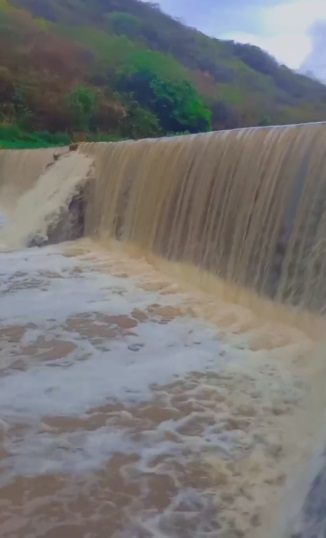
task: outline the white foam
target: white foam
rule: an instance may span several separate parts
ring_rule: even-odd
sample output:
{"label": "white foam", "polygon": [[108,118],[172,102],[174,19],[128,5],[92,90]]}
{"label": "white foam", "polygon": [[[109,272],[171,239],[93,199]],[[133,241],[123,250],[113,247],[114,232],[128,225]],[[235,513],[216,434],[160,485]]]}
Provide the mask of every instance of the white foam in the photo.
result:
{"label": "white foam", "polygon": [[18,199],[9,217],[9,221],[0,233],[0,249],[5,250],[26,247],[30,241],[36,238],[42,241],[47,240],[47,234],[50,226],[55,225],[60,221],[65,210],[79,187],[85,184],[90,176],[93,160],[85,155],[74,152],[63,156],[44,171],[32,188],[23,193]]}
{"label": "white foam", "polygon": [[[174,298],[160,298],[159,293],[145,293],[138,289],[134,281],[94,272],[90,264],[85,272],[81,273],[74,270],[79,268],[74,259],[61,256],[59,248],[48,247],[41,250],[36,248],[18,252],[9,253],[1,256],[0,275],[1,279],[0,284],[0,320],[24,323],[44,323],[48,319],[53,319],[61,323],[66,319],[74,314],[89,312],[108,312],[112,315],[126,314],[135,308],[143,308],[159,300],[161,304],[171,304]],[[54,273],[57,278],[48,278],[47,273]],[[36,293],[39,301],[34,301]]]}
{"label": "white foam", "polygon": [[106,427],[91,431],[82,431],[71,434],[60,435],[45,432],[37,434],[33,429],[22,438],[13,440],[10,446],[10,450],[14,463],[4,462],[2,468],[7,471],[7,478],[14,475],[31,476],[58,473],[70,473],[91,471],[106,463],[115,453],[126,454],[135,453],[135,448],[123,431],[115,429],[110,431]]}
{"label": "white foam", "polygon": [[[154,335],[157,340],[152,339],[152,324],[143,324],[143,338],[133,338],[142,345],[141,354],[130,351],[128,339],[114,342],[111,350],[104,352],[93,351],[92,356],[79,361],[80,349],[78,349],[67,358],[32,367],[26,371],[11,373],[0,379],[0,406],[3,416],[14,413],[52,416],[63,415],[79,415],[110,400],[120,399],[136,401],[142,401],[151,397],[150,387],[154,384],[163,385],[192,372],[205,372],[208,368],[216,370],[225,360],[219,359],[220,345],[212,340],[207,340],[203,349],[186,347],[185,342],[187,335],[180,323],[171,322],[171,327],[160,325],[161,331],[154,331]],[[203,332],[195,331],[195,338],[203,338]],[[178,331],[179,341],[175,336]]]}
{"label": "white foam", "polygon": [[[0,405],[2,417],[12,420],[41,420],[43,416],[79,416],[110,401],[116,400],[134,402],[150,400],[153,395],[152,386],[161,386],[186,377],[194,372],[218,371],[225,363],[227,357],[220,355],[223,348],[212,327],[186,317],[180,317],[162,325],[149,320],[139,324],[129,334],[107,340],[103,338],[100,346],[63,325],[69,317],[83,313],[92,316],[94,312],[110,315],[130,315],[134,308],[144,309],[154,303],[163,305],[176,303],[180,299],[177,295],[160,297],[159,293],[140,290],[132,279],[124,279],[98,273],[91,270],[90,264],[78,262],[83,269],[82,273],[76,272],[76,260],[62,256],[59,248],[49,247],[41,250],[37,249],[1,255],[1,265],[0,326],[34,324],[25,333],[20,343],[5,342],[0,352],[1,366],[5,374],[0,379]],[[34,344],[41,336],[46,342],[54,338],[75,344],[75,349],[62,359],[47,361],[37,356],[24,356],[24,346]],[[21,359],[27,368],[22,371],[10,370],[10,364]]]}
{"label": "white foam", "polygon": [[[194,493],[186,488],[187,466],[192,462],[237,462],[257,452],[267,470],[273,469],[281,442],[277,422],[279,416],[290,414],[300,401],[301,393],[285,361],[270,362],[270,353],[253,353],[240,344],[240,336],[226,344],[218,339],[215,326],[182,314],[184,297],[177,293],[160,295],[158,291],[144,291],[133,278],[116,277],[103,272],[95,257],[65,257],[59,246],[0,254],[0,422],[0,444],[9,455],[0,460],[1,487],[21,476],[33,477],[61,472],[72,481],[79,473],[94,478],[93,472],[107,468],[114,454],[133,457],[133,463],[123,471],[140,482],[142,495],[146,492],[148,476],[164,476],[177,482],[178,494],[162,514],[137,510],[132,529],[126,536],[133,536],[135,526],[161,536],[176,536],[184,504],[193,503]],[[189,536],[215,536],[214,514],[204,512],[212,504],[209,492],[202,490],[203,506]],[[135,309],[147,312],[147,318],[129,330],[117,330],[112,338],[96,328],[110,329],[112,316],[125,316],[129,321]],[[233,512],[241,510],[241,494],[234,493],[250,473],[239,474],[236,466],[227,471],[231,478],[225,487],[234,500]],[[152,305],[181,307],[176,317],[161,323],[149,314]],[[47,351],[57,341],[70,345],[62,358],[48,358]],[[258,492],[258,498],[264,501],[268,484],[255,478],[247,489]],[[181,476],[174,477],[176,464],[182,469]],[[11,337],[10,328],[21,331]],[[190,524],[184,515],[183,528]],[[245,521],[251,517],[248,509]]]}

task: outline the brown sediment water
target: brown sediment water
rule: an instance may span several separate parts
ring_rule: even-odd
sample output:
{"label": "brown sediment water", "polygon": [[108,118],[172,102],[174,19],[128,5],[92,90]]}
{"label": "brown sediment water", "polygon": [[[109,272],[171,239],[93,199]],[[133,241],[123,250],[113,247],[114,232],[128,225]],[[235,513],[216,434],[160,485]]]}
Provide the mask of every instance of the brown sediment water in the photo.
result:
{"label": "brown sediment water", "polygon": [[[25,221],[33,203],[41,207],[41,199],[46,200],[46,209],[41,216],[45,224],[49,226],[49,214],[53,216],[58,198],[55,194],[62,191],[73,178],[74,188],[89,174],[90,161],[94,161],[96,171],[88,197],[85,219],[85,232],[103,241],[113,239],[139,247],[162,258],[197,268],[201,281],[208,281],[211,274],[232,285],[234,300],[241,299],[242,289],[251,290],[254,294],[307,310],[323,314],[325,299],[325,238],[326,227],[325,186],[326,152],[324,143],[326,123],[264,128],[254,128],[179,137],[114,143],[82,144],[79,151],[70,153],[47,168],[56,150],[0,151],[0,193],[2,203],[14,193],[18,212]],[[35,228],[40,224],[32,221],[24,226]],[[68,198],[73,194],[69,189],[63,194]]]}
{"label": "brown sediment water", "polygon": [[[73,203],[82,209],[83,203],[80,199],[83,195],[91,178],[93,171],[93,160],[87,156],[64,150],[53,150],[30,151],[31,157],[31,166],[27,174],[27,181],[20,180],[24,168],[28,168],[28,152],[21,155],[16,152],[0,152],[0,174],[4,175],[3,187],[0,185],[0,206],[5,213],[9,221],[8,225],[0,231],[0,249],[5,250],[45,244],[50,242],[55,243],[79,237],[79,228],[83,229],[84,225],[80,226],[82,215],[74,213]],[[7,198],[10,190],[12,196]]]}
{"label": "brown sediment water", "polygon": [[[287,487],[314,448],[323,424],[325,364],[323,356],[324,342],[325,264],[326,124],[314,124],[202,134],[165,139],[82,145],[54,160],[52,149],[31,153],[31,165],[25,152],[0,152],[0,203],[10,223],[0,232],[0,339],[0,528],[4,538],[114,537],[265,538],[283,518]],[[61,239],[69,239],[71,200],[77,194],[88,198],[76,208],[83,213],[83,229],[89,238],[62,245],[25,250],[34,234],[51,240],[59,226]]]}
{"label": "brown sediment water", "polygon": [[88,214],[88,231],[96,236],[118,239],[136,245],[170,260],[184,262],[198,268],[204,279],[208,272],[230,282],[281,302],[320,312],[325,306],[325,207],[326,153],[324,139],[326,124],[320,124],[246,129],[165,139],[90,145],[82,146],[82,151],[94,155],[97,169],[93,195]]}
{"label": "brown sediment water", "polygon": [[0,203],[0,208],[3,209],[7,206],[12,206],[23,193],[34,187],[37,181],[46,168],[54,162],[55,157],[66,152],[67,148],[50,148],[46,149],[24,150],[0,150],[0,190],[1,194]]}
{"label": "brown sediment water", "polygon": [[323,379],[322,361],[315,357],[316,343],[304,330],[273,320],[268,323],[249,309],[193,289],[154,267],[144,256],[124,252],[118,248],[104,249],[89,240],[61,246],[2,254],[0,300],[6,315],[0,317],[0,407],[1,411],[0,486],[1,529],[5,538],[83,536],[88,533],[98,538],[128,536],[222,536],[263,536],[271,509],[278,501],[293,471],[311,450],[320,414],[309,402],[312,387],[317,390],[323,406],[323,393],[316,381]]}

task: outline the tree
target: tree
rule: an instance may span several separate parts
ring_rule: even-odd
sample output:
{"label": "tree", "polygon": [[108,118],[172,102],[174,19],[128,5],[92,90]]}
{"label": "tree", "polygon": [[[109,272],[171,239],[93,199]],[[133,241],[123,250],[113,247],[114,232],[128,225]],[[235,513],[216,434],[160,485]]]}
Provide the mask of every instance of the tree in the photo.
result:
{"label": "tree", "polygon": [[130,38],[135,38],[139,37],[143,25],[143,21],[140,17],[127,13],[114,11],[107,16],[108,26],[108,30],[113,32],[118,35],[125,35]]}
{"label": "tree", "polygon": [[139,106],[137,102],[131,102],[127,110],[128,113],[122,124],[122,129],[123,135],[134,139],[145,138],[149,138],[161,136],[162,132],[158,118],[151,111]]}
{"label": "tree", "polygon": [[233,129],[239,127],[239,118],[237,113],[235,109],[229,104],[222,101],[216,101],[211,105],[212,113],[213,125],[214,129]]}
{"label": "tree", "polygon": [[155,111],[159,118],[163,129],[169,132],[178,132],[186,130],[192,132],[208,131],[211,127],[211,113],[209,109],[205,107],[198,93],[189,81],[171,81],[154,78],[150,85],[154,95],[153,103]]}
{"label": "tree", "polygon": [[12,121],[15,115],[14,102],[13,102],[15,94],[15,88],[11,73],[8,69],[4,67],[0,67],[0,120],[5,119]]}
{"label": "tree", "polygon": [[18,125],[24,129],[29,129],[32,116],[32,113],[28,105],[27,92],[26,87],[22,85],[15,88],[13,99],[14,108],[17,120]]}
{"label": "tree", "polygon": [[67,96],[67,102],[68,110],[71,116],[73,128],[79,131],[85,131],[89,130],[91,120],[96,110],[97,102],[97,98],[93,91],[86,87],[78,84]]}
{"label": "tree", "polygon": [[182,132],[186,131],[193,132],[208,131],[211,127],[211,114],[210,109],[206,108],[198,93],[190,82],[186,80],[171,80],[163,78],[155,73],[146,70],[144,71],[139,71],[123,79],[120,87],[125,91],[132,94],[135,99],[144,107],[150,109],[158,118],[163,131],[168,132]]}
{"label": "tree", "polygon": [[267,126],[271,125],[271,119],[267,116],[265,116],[259,121],[258,126]]}

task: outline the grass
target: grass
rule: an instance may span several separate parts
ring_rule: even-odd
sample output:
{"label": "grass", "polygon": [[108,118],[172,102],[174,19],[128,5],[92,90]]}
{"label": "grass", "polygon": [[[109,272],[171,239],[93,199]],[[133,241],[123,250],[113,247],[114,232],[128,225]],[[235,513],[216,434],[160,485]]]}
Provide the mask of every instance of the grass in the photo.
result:
{"label": "grass", "polygon": [[28,149],[52,147],[63,146],[67,145],[71,142],[69,135],[62,133],[54,134],[47,132],[34,132],[30,133],[23,130],[15,124],[11,125],[0,124],[0,149]]}
{"label": "grass", "polygon": [[[14,124],[10,125],[2,124],[0,122],[0,149],[30,149],[65,146],[68,145],[72,142],[71,138],[68,134],[64,133],[34,132],[28,132],[22,129],[18,126]],[[122,140],[122,138],[117,136],[104,133],[88,133],[84,136],[82,136],[83,141],[90,142],[117,142]]]}

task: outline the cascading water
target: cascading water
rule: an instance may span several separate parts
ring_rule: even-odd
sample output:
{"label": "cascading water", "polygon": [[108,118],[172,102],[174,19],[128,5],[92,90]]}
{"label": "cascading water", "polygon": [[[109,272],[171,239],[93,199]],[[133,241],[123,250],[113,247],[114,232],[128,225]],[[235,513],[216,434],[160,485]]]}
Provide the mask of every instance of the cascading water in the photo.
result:
{"label": "cascading water", "polygon": [[[304,125],[267,128],[257,128],[134,142],[83,144],[80,150],[96,163],[96,178],[93,182],[85,218],[87,233],[103,238],[114,238],[140,246],[169,260],[181,262],[197,267],[203,277],[209,272],[241,288],[245,287],[276,300],[323,313],[326,300],[326,152],[324,141],[326,123]],[[14,206],[16,224],[18,215],[25,233],[31,203],[43,208],[39,217],[47,228],[46,213],[56,211],[55,203],[62,204],[51,189],[66,199],[72,194],[61,189],[67,188],[66,174],[74,175],[74,168],[83,167],[81,153],[71,154],[69,163],[61,164],[61,160],[38,181],[41,172],[53,157],[54,149],[17,152],[0,151],[0,204]],[[45,232],[31,219],[31,233]],[[75,187],[79,180],[71,179]]]}
{"label": "cascading water", "polygon": [[[250,129],[150,140],[80,145],[79,150],[0,151],[0,243],[3,251],[0,255],[0,432],[0,509],[5,506],[1,523],[5,538],[71,536],[161,536],[266,538],[279,520],[278,538],[292,538],[293,519],[277,504],[289,476],[310,453],[323,426],[325,362],[316,352],[323,316],[301,316],[305,323],[282,324],[281,313],[308,311],[324,315],[326,298],[326,124]],[[318,522],[311,522],[310,499],[302,503],[313,477],[308,477],[298,499],[292,494],[298,537],[311,538]],[[243,305],[248,297],[275,307],[277,319],[259,315]],[[82,233],[92,238],[62,246],[18,251],[22,248],[79,238]],[[209,295],[180,284],[181,279],[208,284]],[[155,267],[178,270],[178,281]],[[306,319],[319,326],[315,334],[305,329]],[[130,244],[141,256],[130,255]]]}
{"label": "cascading water", "polygon": [[123,241],[134,243],[169,259],[189,263],[238,285],[248,287],[258,293],[283,302],[322,312],[326,303],[326,147],[325,143],[326,123],[294,126],[248,129],[164,139],[82,146],[83,151],[95,154],[97,174],[88,220],[88,231],[103,237],[115,237]]}
{"label": "cascading water", "polygon": [[[31,166],[25,181],[20,181],[20,174],[24,174],[23,169],[24,163],[28,162],[28,152],[18,153],[0,155],[8,166],[3,166],[5,179],[3,188],[0,187],[0,208],[2,199],[9,223],[0,232],[0,249],[13,249],[25,246],[42,245],[49,243],[56,243],[66,240],[75,239],[83,233],[84,200],[88,184],[91,180],[93,163],[91,158],[74,152],[70,153],[55,154],[55,160],[49,160],[54,153],[47,150],[31,151]],[[12,198],[9,204],[7,195],[9,187],[11,187]],[[7,174],[12,172],[12,181],[10,184]],[[19,196],[19,189],[23,191]],[[16,198],[12,195],[16,191]]]}
{"label": "cascading water", "polygon": [[64,149],[56,150],[52,148],[48,149],[24,150],[0,150],[0,207],[11,207],[24,192],[34,187],[39,177],[48,165],[53,161],[55,156],[65,151]]}

